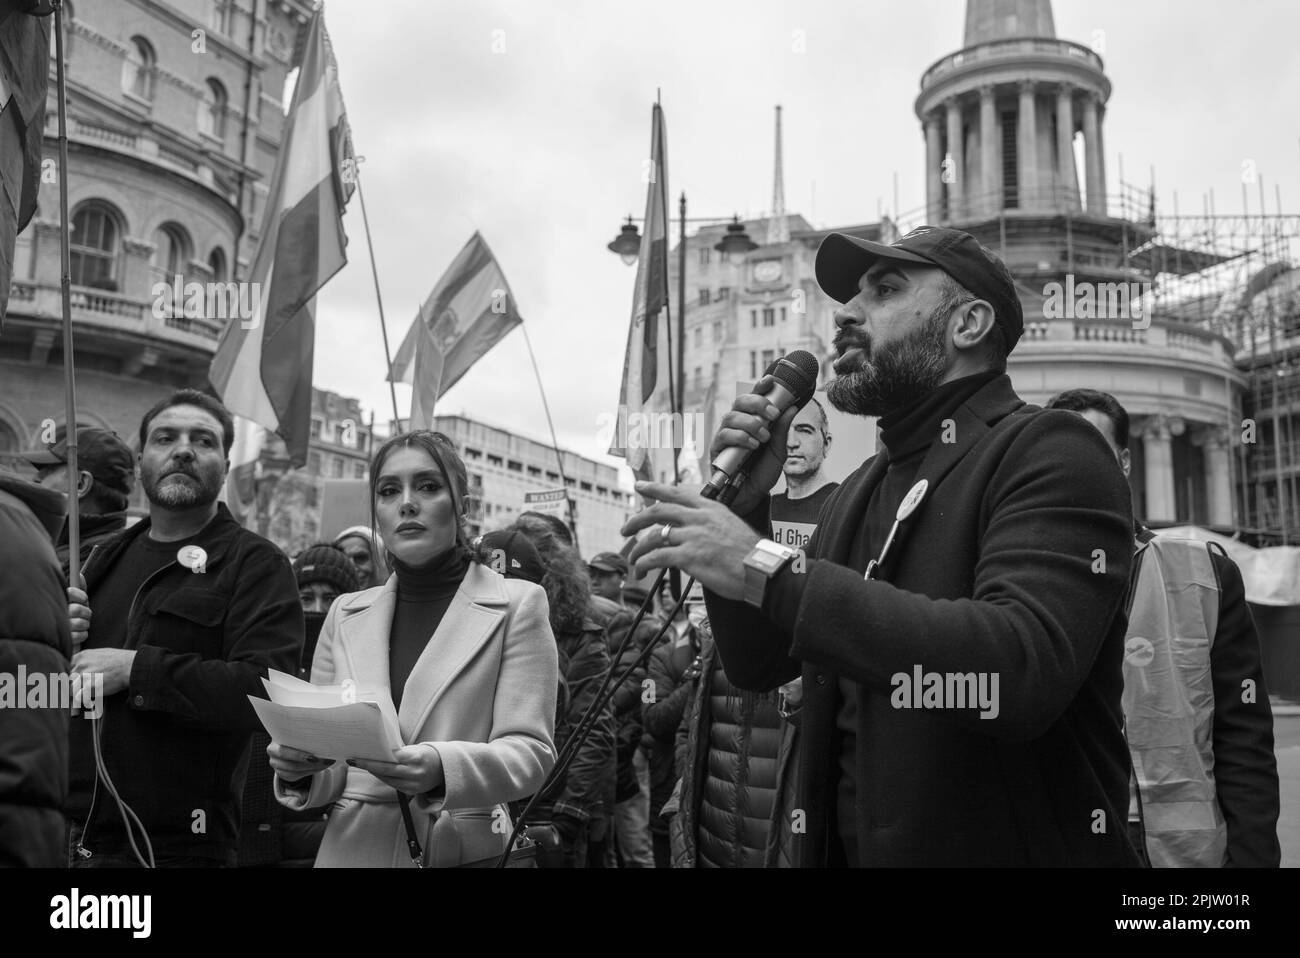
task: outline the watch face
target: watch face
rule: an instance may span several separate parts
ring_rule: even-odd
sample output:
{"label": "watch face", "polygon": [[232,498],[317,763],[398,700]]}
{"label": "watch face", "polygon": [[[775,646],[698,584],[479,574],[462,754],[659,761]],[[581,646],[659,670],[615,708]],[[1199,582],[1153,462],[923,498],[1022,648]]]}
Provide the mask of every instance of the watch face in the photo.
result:
{"label": "watch face", "polygon": [[782,272],[782,263],[778,260],[768,260],[757,263],[754,269],[754,276],[757,281],[762,282],[772,282],[780,279]]}
{"label": "watch face", "polygon": [[769,574],[779,566],[782,560],[780,556],[761,550],[752,555],[751,564],[766,574]]}

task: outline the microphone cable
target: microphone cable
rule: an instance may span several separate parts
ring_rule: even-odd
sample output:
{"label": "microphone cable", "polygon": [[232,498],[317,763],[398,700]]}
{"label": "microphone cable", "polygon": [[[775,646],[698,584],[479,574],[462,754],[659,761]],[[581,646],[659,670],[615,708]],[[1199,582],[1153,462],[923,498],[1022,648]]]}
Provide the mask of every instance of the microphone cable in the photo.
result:
{"label": "microphone cable", "polygon": [[[632,663],[610,687],[610,681],[660,588],[670,568],[664,567],[660,572],[622,641],[612,657],[613,661],[603,677],[595,698],[582,715],[565,745],[557,755],[556,762],[551,771],[516,819],[505,849],[495,867],[504,868],[529,815],[546,794],[555,786],[595,727],[606,704],[633,673],[647,663],[672,624],[696,579],[688,578],[675,605],[664,624]],[[748,477],[748,468],[742,465],[722,488],[703,488],[702,495],[729,507]]]}
{"label": "microphone cable", "polygon": [[[97,774],[117,806],[126,829],[126,835],[132,851],[143,868],[156,868],[154,853],[147,831],[134,811],[121,797],[112,781],[103,756],[101,741],[103,724],[106,719],[107,710],[106,703],[104,715],[92,718],[92,741]],[[148,856],[147,862],[137,845],[132,825],[138,828]],[[84,840],[84,833],[79,842]]]}
{"label": "microphone cable", "polygon": [[611,681],[625,652],[634,640],[637,631],[670,569],[664,567],[659,574],[613,657],[611,664],[604,674],[596,696],[580,718],[564,747],[558,753],[555,765],[535,794],[517,817],[504,852],[495,867],[500,869],[505,866],[529,815],[538,803],[561,779],[583,744],[594,729],[604,709],[615,693],[633,673],[647,663],[685,602],[694,578],[689,578],[666,621],[637,657],[610,686]]}

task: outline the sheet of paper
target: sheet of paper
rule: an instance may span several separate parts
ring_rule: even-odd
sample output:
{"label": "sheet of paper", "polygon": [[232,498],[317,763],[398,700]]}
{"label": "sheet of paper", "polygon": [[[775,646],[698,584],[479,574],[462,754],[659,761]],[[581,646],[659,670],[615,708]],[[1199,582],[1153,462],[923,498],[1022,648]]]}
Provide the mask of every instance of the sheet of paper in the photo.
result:
{"label": "sheet of paper", "polygon": [[382,707],[376,702],[360,702],[329,708],[304,707],[280,704],[249,696],[249,700],[273,741],[307,752],[317,757],[338,760],[353,758],[391,762],[396,749],[401,747],[401,741],[393,741]]}
{"label": "sheet of paper", "polygon": [[273,669],[268,669],[268,678],[262,681],[282,687],[293,688],[318,688],[307,681],[296,676]]}
{"label": "sheet of paper", "polygon": [[301,687],[276,685],[269,679],[262,680],[271,701],[277,704],[307,708],[330,708],[367,700],[354,693],[345,698],[342,686],[313,686],[308,683]]}

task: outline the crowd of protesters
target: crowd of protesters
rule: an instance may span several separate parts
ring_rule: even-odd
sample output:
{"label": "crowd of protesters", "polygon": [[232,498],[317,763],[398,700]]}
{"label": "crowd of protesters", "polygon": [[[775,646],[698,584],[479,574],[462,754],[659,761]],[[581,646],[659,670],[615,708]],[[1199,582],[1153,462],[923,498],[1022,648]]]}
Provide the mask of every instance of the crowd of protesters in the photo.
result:
{"label": "crowd of protesters", "polygon": [[[541,867],[668,867],[670,822],[677,806],[678,746],[691,727],[704,625],[701,596],[680,597],[681,580],[667,577],[643,615],[647,582],[631,580],[625,556],[606,551],[584,561],[567,526],[554,516],[525,512],[509,527],[469,540],[465,525],[470,509],[465,467],[449,439],[430,431],[398,435],[377,452],[371,472],[372,525],[353,526],[290,557],[241,525],[219,499],[233,436],[232,417],[210,394],[181,389],[143,414],[138,452],[109,429],[78,428],[78,476],[68,474],[68,438],[61,428],[46,447],[23,454],[35,477],[0,476],[0,523],[4,524],[11,611],[0,666],[84,677],[103,673],[102,702],[6,714],[6,736],[24,759],[0,796],[0,862],[79,867],[410,865],[410,837],[420,842],[424,865],[465,866],[492,863],[506,848],[501,819],[515,823],[526,806],[521,859]],[[262,681],[274,669],[323,686],[353,680],[391,693],[406,746],[390,764],[312,756],[272,741],[246,699],[266,696]],[[67,502],[75,496],[80,520],[80,580],[69,584]],[[126,506],[139,480],[149,515],[131,525]],[[605,694],[610,673],[623,680]]]}
{"label": "crowd of protesters", "polygon": [[[205,393],[182,389],[146,411],[139,426],[139,454],[107,429],[78,428],[78,476],[69,475],[66,435],[27,455],[36,481],[0,475],[0,560],[6,568],[0,671],[71,675],[89,689],[71,707],[6,711],[0,758],[0,864],[85,867],[181,866],[302,867],[330,865],[488,867],[511,848],[507,836],[527,810],[510,864],[543,867],[789,867],[797,860],[800,679],[766,692],[747,691],[729,679],[699,586],[687,592],[676,571],[664,578],[652,600],[622,553],[602,552],[584,561],[567,526],[554,516],[524,512],[510,526],[470,540],[465,525],[471,509],[466,468],[450,439],[426,430],[394,436],[373,457],[370,482],[372,526],[353,526],[290,557],[237,522],[219,498],[234,430],[225,407]],[[271,740],[250,708],[271,669],[323,686],[353,683],[390,695],[405,745],[387,762],[309,754]],[[1230,832],[1217,843],[1243,864],[1276,864],[1276,773],[1271,764],[1271,729],[1241,721],[1241,735],[1215,744]],[[771,527],[790,542],[806,542],[834,485],[820,470],[831,439],[824,411],[811,405],[792,422],[786,493],[770,502]],[[81,519],[81,579],[70,584],[66,503],[74,496]],[[1236,786],[1228,757],[1247,750],[1260,781]],[[138,476],[148,502],[148,517],[129,526],[125,506]],[[1257,647],[1239,616],[1234,646],[1257,672]],[[1068,407],[1119,415],[1101,393]],[[1152,832],[1149,842],[1177,848],[1186,837]],[[1100,424],[1122,461],[1122,445]]]}

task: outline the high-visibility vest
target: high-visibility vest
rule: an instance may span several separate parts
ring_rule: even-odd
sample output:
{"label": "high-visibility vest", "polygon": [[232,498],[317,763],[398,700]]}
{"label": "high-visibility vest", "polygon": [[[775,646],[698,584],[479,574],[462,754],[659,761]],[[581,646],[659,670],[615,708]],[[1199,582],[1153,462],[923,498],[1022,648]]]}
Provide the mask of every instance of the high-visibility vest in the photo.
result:
{"label": "high-visibility vest", "polygon": [[1219,587],[1207,544],[1201,542],[1158,536],[1139,549],[1125,644],[1123,710],[1144,826],[1147,851],[1153,867],[1222,867],[1226,858],[1226,825],[1216,798],[1213,745],[1214,699],[1210,653],[1218,623]]}

